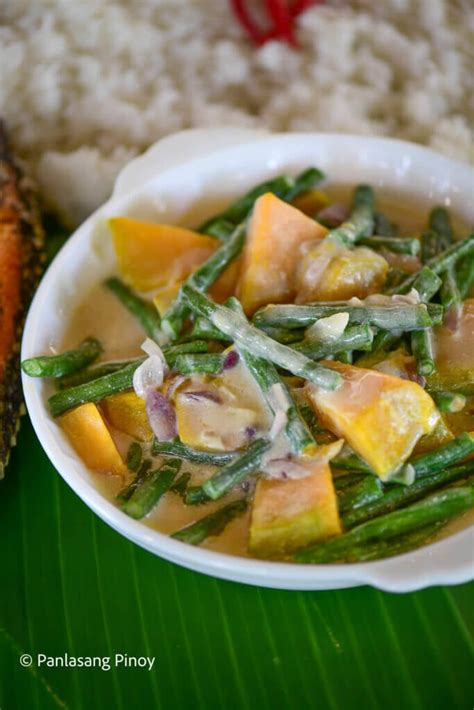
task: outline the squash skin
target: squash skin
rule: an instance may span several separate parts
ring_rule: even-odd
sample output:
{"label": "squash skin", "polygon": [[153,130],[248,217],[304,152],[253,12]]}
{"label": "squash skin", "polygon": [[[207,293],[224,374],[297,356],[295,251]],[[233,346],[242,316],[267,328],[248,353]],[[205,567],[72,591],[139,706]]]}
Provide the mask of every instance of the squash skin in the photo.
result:
{"label": "squash skin", "polygon": [[307,477],[296,479],[259,479],[256,486],[251,515],[249,538],[249,551],[256,556],[263,558],[275,558],[288,555],[305,546],[341,533],[342,531],[330,467],[327,463],[319,461],[314,463],[312,470]]}

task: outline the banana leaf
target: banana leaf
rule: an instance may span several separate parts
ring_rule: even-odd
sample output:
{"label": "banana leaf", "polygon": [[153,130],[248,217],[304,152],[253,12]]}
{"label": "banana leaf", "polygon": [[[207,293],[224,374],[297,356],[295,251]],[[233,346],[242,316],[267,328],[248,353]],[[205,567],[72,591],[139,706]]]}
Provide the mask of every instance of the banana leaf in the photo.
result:
{"label": "banana leaf", "polygon": [[[86,709],[147,707],[172,709],[255,708],[389,709],[470,708],[474,697],[473,650],[473,585],[430,589],[406,595],[387,594],[368,587],[324,592],[298,592],[261,589],[206,577],[168,563],[135,546],[99,520],[65,484],[47,460],[26,418],[5,479],[0,483],[0,706],[2,710],[63,708]],[[121,667],[104,670],[97,668],[22,667],[19,660],[22,654],[112,657],[116,653],[156,657],[152,670]]]}

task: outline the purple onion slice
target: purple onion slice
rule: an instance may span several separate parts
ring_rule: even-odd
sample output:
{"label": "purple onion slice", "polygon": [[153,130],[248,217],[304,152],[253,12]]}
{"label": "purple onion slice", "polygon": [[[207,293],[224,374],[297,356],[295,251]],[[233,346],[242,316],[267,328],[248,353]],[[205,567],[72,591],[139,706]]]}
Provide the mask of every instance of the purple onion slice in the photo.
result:
{"label": "purple onion slice", "polygon": [[223,370],[227,370],[232,368],[236,366],[238,364],[239,360],[239,355],[237,351],[233,350],[231,350],[226,356],[223,365]]}
{"label": "purple onion slice", "polygon": [[164,395],[157,391],[151,389],[147,392],[146,401],[146,411],[150,426],[159,441],[169,441],[174,439],[178,434],[177,430],[176,415],[173,407],[169,400]]}

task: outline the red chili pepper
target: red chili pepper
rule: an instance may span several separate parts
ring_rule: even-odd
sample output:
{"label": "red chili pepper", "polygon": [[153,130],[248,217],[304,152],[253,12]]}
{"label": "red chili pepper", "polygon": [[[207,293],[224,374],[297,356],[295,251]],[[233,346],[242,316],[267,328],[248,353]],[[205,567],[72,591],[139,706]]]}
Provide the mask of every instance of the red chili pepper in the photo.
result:
{"label": "red chili pepper", "polygon": [[290,9],[290,13],[293,18],[295,18],[303,12],[308,9],[312,6],[317,4],[321,4],[322,0],[295,0],[295,2],[291,5]]}
{"label": "red chili pepper", "polygon": [[274,26],[277,36],[287,40],[289,44],[296,46],[296,40],[294,35],[292,19],[289,8],[285,0],[266,0],[266,4],[269,16],[272,18]]}
{"label": "red chili pepper", "polygon": [[245,0],[231,0],[231,6],[239,22],[254,42],[259,45],[263,44],[266,40],[266,35],[258,28],[251,15],[248,11],[245,5]]}
{"label": "red chili pepper", "polygon": [[251,39],[259,46],[272,39],[281,39],[287,41],[291,46],[297,47],[297,42],[294,33],[294,21],[300,14],[313,5],[321,3],[324,0],[295,0],[290,5],[288,0],[263,0],[265,4],[271,27],[266,31],[260,28],[248,10],[246,4],[246,0],[229,0],[236,17]]}

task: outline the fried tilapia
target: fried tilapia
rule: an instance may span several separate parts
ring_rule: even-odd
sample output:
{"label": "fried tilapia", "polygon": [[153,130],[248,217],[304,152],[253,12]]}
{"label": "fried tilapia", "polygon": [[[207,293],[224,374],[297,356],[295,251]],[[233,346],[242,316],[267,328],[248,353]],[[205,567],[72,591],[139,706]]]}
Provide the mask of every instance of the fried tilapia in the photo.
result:
{"label": "fried tilapia", "polygon": [[44,237],[38,208],[31,189],[12,156],[3,126],[0,121],[0,479],[9,460],[10,450],[15,443],[23,406],[19,365],[21,336],[26,312],[41,274],[44,252]]}

